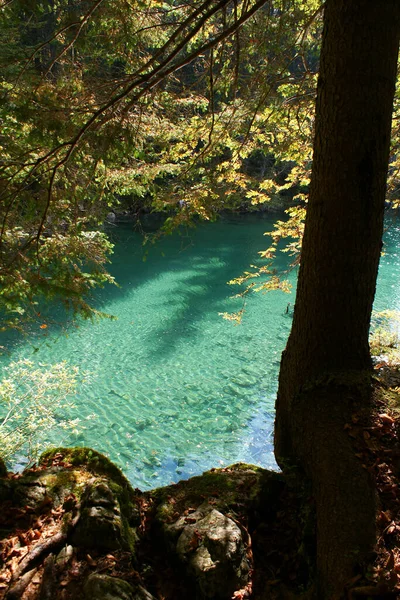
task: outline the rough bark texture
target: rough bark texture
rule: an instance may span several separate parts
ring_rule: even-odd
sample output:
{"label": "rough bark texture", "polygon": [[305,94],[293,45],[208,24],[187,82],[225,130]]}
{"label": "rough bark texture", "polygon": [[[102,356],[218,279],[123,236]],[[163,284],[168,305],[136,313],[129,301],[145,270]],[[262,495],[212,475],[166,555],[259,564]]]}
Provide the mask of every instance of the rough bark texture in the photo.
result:
{"label": "rough bark texture", "polygon": [[317,509],[317,538],[318,600],[339,598],[346,583],[352,576],[355,564],[374,546],[375,492],[365,471],[354,454],[343,427],[356,409],[368,406],[369,396],[368,374],[371,368],[368,334],[381,246],[386,180],[389,155],[391,117],[395,84],[400,25],[400,2],[396,0],[326,0],[320,72],[318,87],[312,180],[292,330],[282,359],[276,411],[275,450],[278,463],[282,467],[295,466],[311,481]]}

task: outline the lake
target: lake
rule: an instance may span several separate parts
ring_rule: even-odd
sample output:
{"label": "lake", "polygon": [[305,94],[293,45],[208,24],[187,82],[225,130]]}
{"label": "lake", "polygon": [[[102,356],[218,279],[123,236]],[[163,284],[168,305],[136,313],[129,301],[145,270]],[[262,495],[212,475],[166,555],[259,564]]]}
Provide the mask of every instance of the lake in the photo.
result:
{"label": "lake", "polygon": [[[220,313],[239,311],[243,306],[243,298],[231,298],[240,288],[227,285],[228,280],[238,276],[252,264],[262,264],[257,253],[269,246],[269,239],[262,234],[272,228],[272,218],[247,215],[205,224],[167,237],[144,252],[141,235],[128,224],[110,226],[109,232],[116,246],[110,270],[121,287],[108,286],[96,293],[96,307],[115,316],[116,320],[74,323],[53,312],[47,328],[32,327],[28,338],[6,340],[9,351],[4,362],[24,357],[42,364],[65,360],[85,374],[74,403],[85,429],[63,440],[43,434],[53,444],[90,446],[108,455],[126,474],[134,486],[144,489],[160,486],[217,467],[241,460],[276,469],[272,445],[274,406],[280,357],[290,329],[294,295],[277,291],[247,295],[243,323],[239,326],[222,318]],[[375,306],[377,310],[400,309],[400,226],[394,224],[386,234],[385,254],[382,258]],[[281,255],[276,266],[282,273],[287,267],[287,256]],[[296,275],[293,271],[289,277],[293,285]]]}

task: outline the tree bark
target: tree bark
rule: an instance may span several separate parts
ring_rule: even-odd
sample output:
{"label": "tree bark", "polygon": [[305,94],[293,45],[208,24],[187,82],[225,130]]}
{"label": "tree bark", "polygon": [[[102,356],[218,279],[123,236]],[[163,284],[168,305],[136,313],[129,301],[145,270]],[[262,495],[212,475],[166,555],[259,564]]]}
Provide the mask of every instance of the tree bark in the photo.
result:
{"label": "tree bark", "polygon": [[294,467],[311,482],[317,510],[317,600],[339,598],[356,565],[373,547],[375,540],[375,490],[359,460],[355,457],[344,427],[356,410],[368,408],[370,396],[369,376],[371,368],[368,335],[381,247],[386,181],[389,156],[391,119],[395,86],[400,27],[400,2],[396,0],[326,0],[317,98],[313,166],[292,330],[282,358],[276,407],[275,452],[278,464],[283,468]]}

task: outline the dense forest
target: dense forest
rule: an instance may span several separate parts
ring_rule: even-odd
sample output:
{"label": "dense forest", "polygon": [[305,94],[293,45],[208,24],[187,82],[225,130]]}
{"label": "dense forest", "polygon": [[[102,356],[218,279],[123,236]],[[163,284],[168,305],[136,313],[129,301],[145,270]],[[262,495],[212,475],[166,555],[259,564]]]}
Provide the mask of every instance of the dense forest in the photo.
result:
{"label": "dense forest", "polygon": [[[400,28],[400,5],[394,0],[379,5],[368,0],[257,0],[207,0],[187,3],[131,0],[3,0],[0,5],[1,120],[0,197],[0,306],[3,332],[39,320],[38,301],[58,302],[85,318],[99,314],[91,303],[90,290],[113,281],[106,268],[112,248],[102,225],[127,213],[139,226],[144,213],[161,213],[163,226],[146,244],[186,224],[215,219],[225,211],[286,211],[277,220],[261,267],[251,269],[236,281],[253,289],[276,289],[286,285],[274,275],[273,260],[282,238],[295,265],[300,264],[292,330],[282,358],[276,407],[275,454],[283,475],[267,475],[260,493],[258,474],[237,486],[254,486],[259,502],[273,502],[264,487],[285,489],[272,520],[291,511],[299,517],[300,533],[289,553],[294,565],[301,554],[302,567],[284,582],[276,566],[269,567],[266,546],[259,545],[253,568],[240,565],[231,577],[233,588],[201,581],[192,598],[312,598],[399,597],[399,572],[397,484],[398,428],[374,375],[368,338],[382,240],[384,207],[399,208],[399,94],[397,75]],[[80,502],[74,492],[63,498],[63,510],[74,514],[62,530],[30,550],[4,581],[5,598],[54,598],[54,583],[60,575],[49,557],[79,531],[86,544],[92,521],[82,525],[80,511],[90,513],[102,489],[101,507],[111,507],[114,496],[90,480]],[[168,500],[156,495],[135,497],[139,537],[160,514]],[[198,523],[212,517],[186,504],[185,522],[191,525],[188,554],[198,549],[205,534]],[[42,584],[36,597],[24,579],[35,561],[47,555]],[[56,452],[41,463],[52,469],[72,467],[73,461]],[[151,589],[160,598],[190,597],[170,585]],[[110,468],[121,490],[115,493],[121,508],[129,506],[124,480]],[[120,589],[111,598],[151,598],[143,588],[135,594]],[[50,374],[45,385],[61,384],[69,385],[67,373]],[[266,513],[264,505],[251,515],[254,530]],[[381,432],[374,447],[369,440],[375,431]],[[247,540],[247,561],[251,563],[251,543]],[[121,549],[131,551],[131,542],[121,543]],[[74,590],[62,598],[82,597]],[[84,597],[101,598],[93,590]]]}

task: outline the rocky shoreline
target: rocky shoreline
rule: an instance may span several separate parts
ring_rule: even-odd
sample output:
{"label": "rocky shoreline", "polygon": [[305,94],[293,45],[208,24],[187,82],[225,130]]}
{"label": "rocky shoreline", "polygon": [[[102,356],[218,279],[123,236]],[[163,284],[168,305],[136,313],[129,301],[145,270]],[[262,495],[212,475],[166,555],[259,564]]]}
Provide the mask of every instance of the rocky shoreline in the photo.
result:
{"label": "rocky shoreline", "polygon": [[223,599],[256,597],[254,573],[261,558],[253,538],[271,528],[267,525],[277,521],[281,496],[286,487],[281,474],[250,465],[238,464],[222,469],[214,469],[187,481],[146,492],[133,488],[118,468],[98,452],[85,448],[66,449],[59,448],[44,453],[37,466],[20,474],[2,472],[0,483],[0,508],[1,545],[0,598],[83,600]]}

